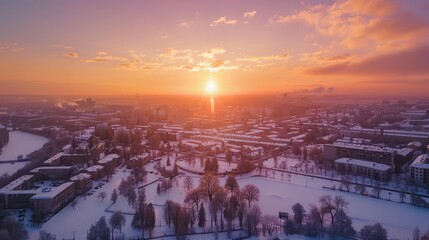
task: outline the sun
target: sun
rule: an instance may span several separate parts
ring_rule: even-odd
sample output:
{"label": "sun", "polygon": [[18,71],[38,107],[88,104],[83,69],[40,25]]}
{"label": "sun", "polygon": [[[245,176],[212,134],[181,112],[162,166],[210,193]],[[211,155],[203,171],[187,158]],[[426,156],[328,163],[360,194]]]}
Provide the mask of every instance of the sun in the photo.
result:
{"label": "sun", "polygon": [[208,80],[205,86],[205,90],[207,93],[214,94],[216,92],[217,88],[215,81],[213,79],[209,79],[211,80]]}

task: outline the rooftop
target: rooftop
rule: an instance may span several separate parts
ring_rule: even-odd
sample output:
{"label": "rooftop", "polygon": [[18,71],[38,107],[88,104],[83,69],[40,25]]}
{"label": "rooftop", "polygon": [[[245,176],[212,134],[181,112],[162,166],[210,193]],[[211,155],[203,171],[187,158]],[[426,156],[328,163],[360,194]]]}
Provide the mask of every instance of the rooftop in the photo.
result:
{"label": "rooftop", "polygon": [[86,167],[86,171],[91,171],[89,172],[93,171],[97,171],[103,169],[104,167],[100,165],[95,165],[91,166],[87,168]]}
{"label": "rooftop", "polygon": [[92,177],[89,174],[85,173],[80,173],[80,174],[73,176],[69,179],[72,181],[75,181],[80,180],[89,179]]}
{"label": "rooftop", "polygon": [[429,169],[429,154],[421,154],[423,155],[419,155],[410,166],[411,167],[420,168]]}
{"label": "rooftop", "polygon": [[60,193],[75,183],[71,182],[66,182],[57,187],[51,188],[50,187],[49,191],[39,193],[35,195],[31,198],[32,200],[37,199],[41,200],[42,199],[49,199],[53,198]]}
{"label": "rooftop", "polygon": [[7,185],[0,189],[0,193],[8,192],[13,190],[18,187],[26,181],[27,181],[34,177],[34,175],[24,175],[11,182]]}
{"label": "rooftop", "polygon": [[110,154],[106,156],[97,162],[100,164],[107,163],[113,161],[115,159],[119,158],[119,155],[117,154]]}
{"label": "rooftop", "polygon": [[386,171],[390,169],[391,167],[387,165],[383,164],[366,161],[357,159],[345,158],[342,158],[335,160],[336,163],[351,164],[351,165],[360,166],[373,169],[375,170]]}

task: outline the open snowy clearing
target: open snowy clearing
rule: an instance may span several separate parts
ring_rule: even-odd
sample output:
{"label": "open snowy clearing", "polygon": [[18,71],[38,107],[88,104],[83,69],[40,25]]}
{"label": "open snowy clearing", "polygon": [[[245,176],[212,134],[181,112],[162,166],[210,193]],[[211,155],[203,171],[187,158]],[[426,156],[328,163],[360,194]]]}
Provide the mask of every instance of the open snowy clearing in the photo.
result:
{"label": "open snowy clearing", "polygon": [[[291,206],[299,201],[308,211],[310,204],[317,204],[319,197],[323,195],[342,195],[350,204],[347,212],[351,216],[355,230],[360,230],[362,226],[379,222],[387,229],[390,238],[401,239],[407,239],[416,225],[423,230],[429,228],[429,210],[407,204],[403,204],[385,200],[381,200],[366,196],[323,188],[335,186],[337,190],[340,183],[292,174],[290,178],[285,174],[281,176],[278,172],[273,176],[272,172],[268,171],[268,177],[262,176],[253,176],[260,172],[256,169],[253,173],[237,177],[239,185],[243,187],[247,184],[255,184],[260,190],[261,196],[258,204],[263,214],[270,214],[277,215],[279,211],[285,211],[291,213]],[[121,167],[110,181],[92,195],[87,197],[79,196],[74,211],[71,205],[67,206],[39,228],[28,221],[30,217],[28,212],[26,219],[26,225],[30,232],[31,239],[37,238],[39,230],[43,229],[56,235],[57,239],[72,238],[74,233],[76,239],[86,239],[87,230],[102,216],[110,217],[113,211],[120,210],[125,213],[134,213],[132,207],[128,206],[127,200],[121,196],[116,203],[111,206],[110,195],[113,189],[118,187],[121,180],[127,177],[131,171]],[[194,188],[198,185],[200,176],[186,173],[173,181],[173,188],[168,191],[158,195],[156,191],[158,181],[146,187],[145,190],[148,202],[155,204],[156,218],[156,227],[153,234],[157,236],[172,233],[174,229],[165,227],[161,205],[168,199],[182,204],[186,193],[183,187],[184,176],[188,175],[193,177]],[[136,237],[141,236],[141,232],[131,228],[132,215],[126,214],[126,222],[123,231],[126,237]],[[103,190],[109,195],[103,202],[96,196]],[[148,174],[147,183],[159,179],[159,175]],[[146,165],[146,170],[151,171],[155,163]],[[220,178],[220,183],[223,187],[226,178]],[[289,239],[303,239],[299,235]],[[195,235],[189,239],[197,239]],[[263,169],[262,175],[266,175]],[[206,211],[208,212],[207,206],[205,203]],[[209,222],[209,213],[207,218]],[[197,231],[202,229],[196,228]]]}

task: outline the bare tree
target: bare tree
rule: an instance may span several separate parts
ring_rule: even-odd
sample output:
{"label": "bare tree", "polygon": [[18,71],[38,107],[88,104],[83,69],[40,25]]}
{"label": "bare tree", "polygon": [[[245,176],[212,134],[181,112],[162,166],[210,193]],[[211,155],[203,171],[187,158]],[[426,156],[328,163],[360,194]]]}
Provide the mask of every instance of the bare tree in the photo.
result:
{"label": "bare tree", "polygon": [[50,233],[46,232],[45,230],[41,230],[39,233],[39,239],[37,240],[55,240],[56,238],[55,236]]}
{"label": "bare tree", "polygon": [[307,216],[307,220],[305,226],[305,234],[309,236],[318,236],[320,233],[322,229],[323,225],[323,215],[322,210],[313,205],[312,206],[311,204],[309,213]]}
{"label": "bare tree", "polygon": [[191,176],[186,176],[183,183],[184,185],[184,187],[186,191],[187,192],[191,191],[193,187],[193,180]]}
{"label": "bare tree", "polygon": [[72,207],[74,211],[76,204],[77,206],[77,201],[75,200],[73,200],[70,204]]}
{"label": "bare tree", "polygon": [[212,214],[214,218],[215,222],[215,225],[218,226],[217,221],[217,212],[220,212],[221,220],[221,229],[222,231],[224,227],[223,214],[222,214],[225,201],[226,201],[226,193],[223,189],[219,189],[215,194],[212,203]]}
{"label": "bare tree", "polygon": [[253,205],[248,211],[245,217],[246,227],[249,234],[249,236],[250,236],[257,233],[257,227],[259,223],[261,216],[261,212],[260,208],[256,205]]}
{"label": "bare tree", "polygon": [[270,237],[276,229],[279,224],[280,226],[280,222],[278,217],[277,216],[269,215],[263,215],[261,219],[262,231],[265,237],[265,233],[267,232]]}
{"label": "bare tree", "polygon": [[200,182],[200,186],[199,187],[202,192],[203,196],[204,196],[209,199],[210,203],[211,203],[215,193],[221,188],[219,184],[219,180],[218,180],[217,176],[210,174],[206,174],[201,178]]}
{"label": "bare tree", "polygon": [[107,197],[107,193],[103,191],[104,192],[100,192],[97,197],[103,201],[105,201],[103,200]]}
{"label": "bare tree", "polygon": [[113,203],[117,203],[116,202],[118,198],[118,193],[116,189],[115,188],[112,192],[111,196],[111,200]]}
{"label": "bare tree", "polygon": [[348,215],[341,209],[342,210],[339,210],[335,217],[334,221],[330,227],[329,231],[336,236],[339,236],[347,238],[353,237],[356,233],[356,232],[352,225],[352,221]]}
{"label": "bare tree", "polygon": [[319,202],[321,203],[321,207],[323,211],[329,213],[331,217],[331,223],[333,223],[336,215],[337,215],[339,211],[347,209],[347,207],[349,204],[343,197],[338,195],[333,198],[329,195],[325,195],[321,197],[320,196]]}
{"label": "bare tree", "polygon": [[350,191],[350,187],[352,184],[351,177],[348,175],[343,175],[341,179],[341,187],[343,184],[346,188],[349,193]]}
{"label": "bare tree", "polygon": [[413,233],[412,240],[419,240],[421,239],[421,235],[420,230],[418,227],[415,227],[413,231]]}
{"label": "bare tree", "polygon": [[198,206],[200,202],[203,198],[203,195],[201,189],[193,189],[195,190],[191,190],[186,196],[184,202],[190,204],[195,204],[197,212],[198,210]]}
{"label": "bare tree", "polygon": [[247,200],[248,204],[249,209],[250,208],[251,202],[254,201],[259,201],[260,193],[259,189],[254,185],[252,184],[248,184],[243,188],[241,192],[243,199]]}
{"label": "bare tree", "polygon": [[375,181],[373,188],[373,194],[377,196],[377,198],[380,198],[381,189],[381,185],[379,181]]}
{"label": "bare tree", "polygon": [[362,239],[365,240],[376,240],[374,239],[381,240],[387,240],[387,232],[385,228],[379,223],[377,223],[373,225],[367,225],[362,228],[360,232],[361,236]]}

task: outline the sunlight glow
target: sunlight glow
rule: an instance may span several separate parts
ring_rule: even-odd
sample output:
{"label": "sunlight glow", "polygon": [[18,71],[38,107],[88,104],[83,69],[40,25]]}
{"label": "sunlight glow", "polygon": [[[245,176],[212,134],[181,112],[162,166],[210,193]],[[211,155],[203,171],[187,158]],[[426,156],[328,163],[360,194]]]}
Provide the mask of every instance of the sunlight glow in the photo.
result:
{"label": "sunlight glow", "polygon": [[205,90],[207,93],[214,94],[216,92],[217,88],[215,81],[212,79],[208,80],[208,81],[205,86]]}

